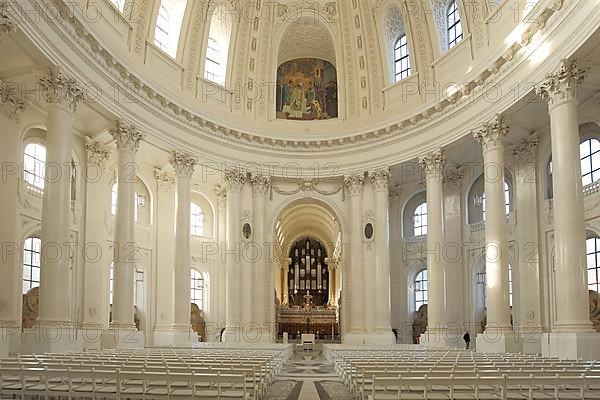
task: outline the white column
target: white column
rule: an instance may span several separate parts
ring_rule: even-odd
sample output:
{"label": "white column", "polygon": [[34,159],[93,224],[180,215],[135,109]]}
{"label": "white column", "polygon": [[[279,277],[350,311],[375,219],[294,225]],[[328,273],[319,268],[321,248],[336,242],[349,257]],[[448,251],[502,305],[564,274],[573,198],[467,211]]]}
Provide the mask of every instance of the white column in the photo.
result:
{"label": "white column", "polygon": [[516,242],[518,259],[513,267],[513,315],[516,311],[515,323],[516,329],[522,338],[522,351],[526,353],[541,353],[541,344],[539,340],[531,340],[539,337],[542,329],[541,322],[540,290],[538,222],[537,213],[538,208],[536,166],[536,157],[538,142],[537,136],[533,135],[523,141],[513,149],[513,155],[516,161],[515,166],[515,199],[517,222],[517,238]]}
{"label": "white column", "polygon": [[79,101],[83,100],[85,96],[77,83],[60,72],[49,70],[47,75],[41,79],[40,83],[46,94],[47,107],[46,160],[46,176],[43,200],[42,221],[42,243],[39,324],[43,325],[50,324],[54,326],[61,325],[68,327],[73,323],[70,313],[70,289],[70,229],[71,225],[70,216],[71,201],[70,194],[70,172],[72,156],[72,133],[73,115]]}
{"label": "white column", "polygon": [[374,317],[375,328],[374,332],[381,337],[374,340],[377,343],[387,343],[392,344],[396,341],[391,329],[390,273],[389,234],[389,191],[388,186],[390,181],[391,175],[389,168],[382,168],[377,170],[369,172],[369,178],[374,190],[375,208],[374,240],[376,249],[374,262],[375,276],[375,286],[376,292],[371,295],[375,298],[375,304]]}
{"label": "white column", "polygon": [[344,322],[348,330],[345,335],[345,341],[352,343],[359,339],[361,344],[363,340],[353,336],[366,333],[365,320],[364,297],[364,284],[362,276],[363,271],[362,256],[362,206],[361,202],[364,182],[364,173],[345,177],[345,184],[350,196],[350,247],[345,249],[351,254],[348,258],[350,263],[347,285],[344,289],[346,293],[345,299],[349,299],[349,304],[345,305],[348,311],[347,314],[349,321]]}
{"label": "white column", "polygon": [[584,77],[584,72],[573,63],[564,60],[558,71],[549,75],[546,80],[538,89],[538,94],[548,102],[551,126],[553,175],[553,194],[555,257],[556,317],[552,332],[593,332],[589,316],[586,253],[585,245],[586,234],[580,160],[579,125],[576,98],[576,89]]}
{"label": "white column", "polygon": [[246,174],[239,171],[229,170],[225,172],[225,180],[228,186],[227,205],[227,229],[226,240],[221,250],[226,261],[226,328],[223,339],[228,342],[239,342],[241,339],[241,330],[242,317],[241,313],[242,307],[242,300],[240,295],[242,291],[241,250],[241,191],[247,179]]}
{"label": "white column", "polygon": [[254,271],[253,317],[252,321],[261,329],[257,333],[259,342],[268,342],[270,337],[267,313],[267,306],[268,302],[273,301],[272,297],[273,289],[271,282],[267,282],[267,269],[270,265],[269,261],[270,250],[267,246],[266,231],[265,227],[266,223],[265,218],[266,197],[271,185],[271,178],[262,176],[251,176],[251,182],[253,191],[254,203],[254,228],[253,237],[256,247],[260,252],[260,256],[257,256],[254,265]]}
{"label": "white column", "polygon": [[197,335],[192,334],[190,322],[191,294],[191,269],[190,230],[191,218],[190,213],[191,205],[190,201],[191,181],[197,161],[193,157],[176,151],[172,156],[171,163],[176,173],[177,185],[177,197],[175,243],[175,263],[173,273],[173,292],[174,320],[173,329],[176,334],[176,343],[188,343],[197,341]]}
{"label": "white column", "polygon": [[[214,282],[214,286],[217,290],[215,310],[217,316],[216,320],[217,324],[215,331],[212,335],[212,337],[216,338],[220,337],[220,330],[225,327],[226,315],[226,266],[222,257],[218,257],[217,262],[216,282]],[[219,247],[225,246],[227,226],[227,188],[218,185],[215,190],[217,196],[218,218],[217,232],[215,236]],[[207,337],[211,338],[207,331]]]}
{"label": "white column", "polygon": [[289,289],[290,291],[289,282],[289,268],[292,262],[292,258],[284,258],[283,260],[282,273],[284,280],[283,290],[282,297],[282,304],[289,305]]}
{"label": "white column", "polygon": [[510,317],[508,278],[508,242],[507,219],[505,209],[505,197],[504,148],[503,141],[509,130],[502,117],[496,116],[494,120],[484,124],[483,128],[474,133],[474,138],[483,146],[485,194],[485,242],[487,313],[487,324],[484,335],[480,335],[486,344],[481,343],[478,336],[477,343],[477,351],[510,351],[516,348],[513,338],[509,337],[512,332]]}
{"label": "white column", "polygon": [[427,234],[426,251],[428,271],[428,325],[425,340],[430,345],[445,345],[446,324],[445,265],[442,255],[444,244],[443,194],[443,171],[446,159],[443,153],[439,150],[419,158],[419,163],[425,172],[426,178],[427,213]]}
{"label": "white column", "polygon": [[484,185],[486,208],[485,218],[486,258],[486,286],[488,306],[486,330],[503,331],[511,332],[508,280],[508,243],[507,220],[505,208],[505,197],[504,148],[503,141],[509,130],[502,117],[498,116],[492,122],[484,124],[482,129],[474,133],[474,137],[483,146],[484,168]]}
{"label": "white column", "polygon": [[21,239],[17,237],[18,193],[19,183],[22,179],[21,141],[18,134],[19,128],[15,121],[0,116],[0,135],[2,139],[2,146],[0,146],[0,160],[4,162],[3,177],[0,181],[0,251],[3,259],[0,265],[0,304],[4,304],[0,309],[0,336],[5,339],[0,341],[0,357],[7,357],[12,353],[17,353],[21,335],[21,315],[20,311],[21,295],[21,277],[18,273],[23,251]]}

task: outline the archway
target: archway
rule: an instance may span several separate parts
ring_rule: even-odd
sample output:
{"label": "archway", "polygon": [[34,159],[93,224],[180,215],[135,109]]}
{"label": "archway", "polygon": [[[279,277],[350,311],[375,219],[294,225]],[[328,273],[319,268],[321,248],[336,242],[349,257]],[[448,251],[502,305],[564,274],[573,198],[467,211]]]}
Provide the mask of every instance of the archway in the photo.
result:
{"label": "archway", "polygon": [[275,278],[277,331],[280,339],[286,331],[292,339],[302,333],[312,333],[329,340],[338,340],[340,333],[340,296],[342,288],[341,272],[342,232],[340,221],[335,212],[325,203],[315,199],[302,199],[286,205],[279,213],[273,227],[273,232],[278,244],[278,257],[274,266]]}

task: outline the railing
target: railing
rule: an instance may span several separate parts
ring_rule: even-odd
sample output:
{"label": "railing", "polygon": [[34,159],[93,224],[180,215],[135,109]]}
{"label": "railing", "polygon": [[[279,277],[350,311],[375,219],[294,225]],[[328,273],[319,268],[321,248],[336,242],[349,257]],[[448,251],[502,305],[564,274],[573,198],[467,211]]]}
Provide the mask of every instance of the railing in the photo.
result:
{"label": "railing", "polygon": [[588,196],[596,193],[600,191],[600,181],[596,181],[583,187],[583,192],[584,196]]}

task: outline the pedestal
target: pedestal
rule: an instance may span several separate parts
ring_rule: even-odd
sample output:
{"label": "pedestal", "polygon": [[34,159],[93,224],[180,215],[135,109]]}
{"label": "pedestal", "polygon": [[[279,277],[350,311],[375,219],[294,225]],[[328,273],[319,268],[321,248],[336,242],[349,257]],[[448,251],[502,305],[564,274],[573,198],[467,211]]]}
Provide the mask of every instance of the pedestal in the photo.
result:
{"label": "pedestal", "polygon": [[587,360],[600,360],[600,333],[543,333],[541,342],[542,354],[545,357],[556,357],[562,360],[576,360],[580,359]]}
{"label": "pedestal", "polygon": [[526,354],[535,354],[542,355],[542,349],[543,333],[539,332],[531,332],[527,333],[519,332],[518,337],[520,348],[520,352]]}
{"label": "pedestal", "polygon": [[145,344],[145,337],[144,332],[136,330],[132,330],[113,328],[104,330],[101,335],[101,347],[104,349],[133,349],[144,348]]}
{"label": "pedestal", "polygon": [[395,336],[391,331],[388,333],[373,333],[369,334],[365,333],[350,333],[342,335],[342,343],[352,345],[392,345],[396,343]]}
{"label": "pedestal", "polygon": [[75,352],[79,352],[83,351],[85,346],[84,337],[81,331],[74,327],[70,326],[48,324],[40,325],[22,331],[21,336],[21,347],[20,352],[26,354],[56,353]]}
{"label": "pedestal", "polygon": [[166,328],[168,329],[155,329],[153,336],[153,342],[154,346],[162,347],[166,346],[191,347],[196,343],[198,343],[198,335],[195,331],[191,330],[187,331],[183,330],[175,330]]}
{"label": "pedestal", "polygon": [[512,332],[498,333],[487,333],[486,332],[477,335],[476,342],[476,351],[479,353],[517,353],[520,351],[519,336]]}

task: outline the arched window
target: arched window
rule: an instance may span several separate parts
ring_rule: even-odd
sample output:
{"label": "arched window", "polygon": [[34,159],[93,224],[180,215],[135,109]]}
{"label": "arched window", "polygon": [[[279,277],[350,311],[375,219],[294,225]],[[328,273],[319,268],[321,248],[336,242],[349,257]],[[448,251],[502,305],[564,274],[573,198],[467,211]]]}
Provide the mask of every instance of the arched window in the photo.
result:
{"label": "arched window", "polygon": [[599,179],[600,179],[600,141],[594,137],[583,141],[580,145],[580,152],[582,176],[582,183],[584,186],[592,183]]}
{"label": "arched window", "polygon": [[25,239],[23,248],[24,252],[23,265],[23,270],[22,291],[24,295],[32,288],[40,286],[41,249],[41,239],[33,237]]}
{"label": "arched window", "polygon": [[37,143],[30,143],[25,147],[23,160],[24,168],[23,170],[24,174],[23,179],[31,185],[39,189],[44,189],[45,166],[46,160],[46,149],[44,145]]}
{"label": "arched window", "polygon": [[[139,269],[137,265],[136,265],[134,273],[135,273],[134,278],[133,286],[134,305],[137,305],[137,293],[139,284],[143,284],[144,278],[144,274],[143,270]],[[111,263],[109,270],[109,304],[111,305],[113,304],[114,282],[114,263]]]}
{"label": "arched window", "polygon": [[407,37],[404,33],[396,42],[394,48],[394,67],[395,81],[397,82],[411,75],[411,71],[409,51],[407,40]]}
{"label": "arched window", "polygon": [[195,269],[191,269],[191,302],[197,305],[200,310],[204,310],[204,278],[202,274]]}
{"label": "arched window", "polygon": [[204,74],[205,79],[220,85],[225,85],[230,40],[231,32],[231,17],[227,15],[220,15],[220,13],[215,13],[212,18],[211,21],[205,57]]}
{"label": "arched window", "polygon": [[173,58],[177,57],[177,51],[187,0],[161,0],[155,28],[154,41],[155,45]]}
{"label": "arched window", "polygon": [[427,234],[427,203],[422,203],[414,210],[413,218],[414,236],[422,236]]}
{"label": "arched window", "polygon": [[452,0],[447,9],[447,24],[448,46],[449,49],[453,47],[460,42],[463,38],[463,34],[460,15],[459,9],[456,0]]}
{"label": "arched window", "polygon": [[428,285],[427,287],[428,280],[428,276],[427,269],[424,269],[417,274],[414,281],[414,291],[415,297],[414,295],[415,305],[415,311],[419,310],[422,305],[427,304],[428,298]]}
{"label": "arched window", "polygon": [[596,237],[591,237],[586,240],[587,265],[588,275],[588,286],[589,290],[593,290],[600,293],[600,238]]}
{"label": "arched window", "polygon": [[125,4],[125,0],[111,0],[111,3],[122,13],[124,10]]}
{"label": "arched window", "polygon": [[191,225],[190,223],[191,230],[191,235],[196,236],[204,236],[204,228],[205,216],[204,212],[200,206],[195,203],[191,203]]}
{"label": "arched window", "polygon": [[509,271],[508,269],[509,277],[509,304],[511,308],[513,305],[513,282],[512,269],[512,265],[509,264]]}

